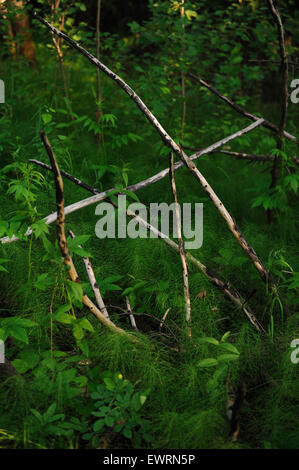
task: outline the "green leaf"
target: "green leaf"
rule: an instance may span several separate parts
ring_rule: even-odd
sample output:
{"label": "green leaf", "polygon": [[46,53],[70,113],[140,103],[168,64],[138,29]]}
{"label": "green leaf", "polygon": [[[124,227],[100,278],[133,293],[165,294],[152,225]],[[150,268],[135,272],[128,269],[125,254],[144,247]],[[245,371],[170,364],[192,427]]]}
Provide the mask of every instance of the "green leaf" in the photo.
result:
{"label": "green leaf", "polygon": [[106,422],[102,419],[100,420],[98,420],[94,423],[93,428],[94,432],[99,432],[104,427],[105,423]]}
{"label": "green leaf", "polygon": [[240,354],[236,347],[229,343],[221,343],[220,346],[221,348],[238,355]]}
{"label": "green leaf", "polygon": [[71,252],[76,254],[82,257],[91,258],[92,258],[92,254],[84,249],[78,246],[75,246],[70,249]]}
{"label": "green leaf", "polygon": [[212,358],[202,359],[198,364],[199,366],[204,368],[207,367],[213,367],[218,365],[218,361],[216,359]]}
{"label": "green leaf", "polygon": [[12,326],[10,329],[10,336],[14,337],[16,339],[26,343],[27,345],[29,341],[27,334],[25,329],[18,326]]}
{"label": "green leaf", "polygon": [[220,344],[218,340],[212,337],[203,337],[198,340],[200,342],[204,342],[212,344],[216,346],[220,346],[218,345]]}
{"label": "green leaf", "polygon": [[81,341],[84,337],[84,332],[83,330],[78,323],[75,323],[73,329],[73,334],[76,340]]}
{"label": "green leaf", "polygon": [[232,360],[238,360],[239,358],[239,354],[223,354],[218,356],[218,361],[221,362],[228,362]]}
{"label": "green leaf", "polygon": [[221,339],[221,342],[225,342],[228,337],[229,337],[231,332],[229,331],[228,331],[225,333],[224,334]]}
{"label": "green leaf", "polygon": [[52,115],[47,113],[47,114],[45,113],[43,114],[42,115],[42,119],[44,124],[47,124],[51,122],[52,120]]}
{"label": "green leaf", "polygon": [[81,318],[78,323],[79,323],[80,327],[88,331],[93,332],[94,330],[93,326],[92,325],[89,320],[85,317],[83,318]]}
{"label": "green leaf", "polygon": [[[77,340],[77,344],[78,346],[81,350],[83,354],[87,357],[89,357],[89,348],[88,343],[84,337],[82,340]],[[87,379],[86,377],[82,377],[81,379]]]}
{"label": "green leaf", "polygon": [[103,380],[105,384],[107,389],[110,390],[110,391],[115,389],[115,382],[114,384],[113,380],[108,377],[104,378]]}
{"label": "green leaf", "polygon": [[53,313],[53,319],[54,321],[58,321],[62,323],[69,324],[73,323],[74,319],[74,318],[66,313],[67,311],[68,313],[71,309],[71,305],[69,302],[68,304],[61,306]]}
{"label": "green leaf", "polygon": [[79,283],[72,281],[67,281],[70,295],[73,302],[78,304],[78,302],[80,307],[82,303],[83,291],[82,287]]}
{"label": "green leaf", "polygon": [[140,402],[142,406],[143,406],[146,400],[147,400],[147,396],[145,395],[140,395]]}

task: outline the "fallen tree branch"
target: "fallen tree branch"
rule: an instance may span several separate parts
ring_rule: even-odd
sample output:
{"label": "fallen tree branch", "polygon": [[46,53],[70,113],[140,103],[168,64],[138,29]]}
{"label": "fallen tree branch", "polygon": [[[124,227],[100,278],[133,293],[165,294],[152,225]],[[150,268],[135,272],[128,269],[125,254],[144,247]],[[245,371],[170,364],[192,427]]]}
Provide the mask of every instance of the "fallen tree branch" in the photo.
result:
{"label": "fallen tree branch", "polygon": [[[66,40],[71,46],[77,50],[93,64],[101,70],[118,84],[120,88],[124,90],[135,103],[149,121],[156,129],[164,143],[177,155],[199,182],[204,190],[210,198],[218,211],[225,221],[229,229],[256,269],[267,286],[269,285],[271,290],[277,291],[272,277],[254,250],[247,241],[231,215],[225,207],[205,178],[187,155],[183,151],[179,145],[175,142],[148,108],[132,88],[120,77],[113,72],[96,58],[75,41],[42,18],[34,12],[34,16],[51,31]],[[257,124],[261,125],[265,120],[257,118]]]}
{"label": "fallen tree branch", "polygon": [[[57,221],[56,225],[58,245],[65,264],[67,267],[69,276],[71,281],[79,283],[79,278],[68,248],[65,233],[65,223],[64,204],[63,183],[60,171],[50,144],[43,130],[40,135],[50,160],[50,161],[55,178],[57,212]],[[98,319],[102,323],[112,331],[123,335],[135,343],[137,339],[117,326],[107,318],[103,314],[93,303],[86,294],[83,294],[82,303],[88,307],[89,309]]]}
{"label": "fallen tree branch", "polygon": [[181,228],[180,212],[179,207],[176,187],[174,175],[174,161],[173,154],[171,151],[170,158],[170,179],[172,191],[173,196],[175,205],[175,213],[179,251],[181,260],[183,275],[184,296],[185,300],[186,317],[187,333],[190,338],[191,336],[191,307],[189,287],[188,272],[188,266],[182,237]]}
{"label": "fallen tree branch", "polygon": [[[88,184],[84,183],[79,179],[74,177],[65,171],[60,173],[70,180],[84,188],[92,192],[95,196],[79,201],[64,208],[66,216],[76,211],[105,199],[109,193],[116,188],[112,188],[102,192],[95,188],[91,188]],[[190,156],[189,158],[193,160],[212,152],[223,145],[240,136],[253,130],[260,124],[256,122],[229,136]],[[124,189],[134,192],[149,186],[161,180],[169,174],[169,166],[155,175]],[[57,212],[54,212],[43,219],[47,225],[56,221],[57,216]],[[20,239],[14,235],[11,238],[7,237],[2,237],[0,240],[2,244],[14,242]],[[35,159],[29,159],[29,162],[36,164],[46,169],[50,169],[52,168],[48,165]],[[174,171],[184,166],[183,162],[179,161],[174,164]],[[25,236],[29,236],[32,232],[30,226],[25,233]]]}
{"label": "fallen tree branch", "polygon": [[[250,113],[234,102],[230,99],[223,95],[215,88],[196,75],[192,73],[188,73],[189,76],[216,95],[225,102],[231,107],[238,112],[244,116],[256,122],[260,118],[255,115]],[[262,124],[265,127],[279,134],[279,127],[269,121],[264,120]],[[299,144],[299,140],[293,135],[284,130],[283,133],[284,137]]]}
{"label": "fallen tree branch", "polygon": [[[91,286],[95,296],[98,307],[105,317],[109,319],[109,315],[102,297],[96,279],[91,263],[89,259],[89,258],[84,256],[83,259],[86,269]],[[73,239],[75,238],[75,234],[70,230],[68,232]],[[82,248],[81,245],[78,245],[79,248]]]}
{"label": "fallen tree branch", "polygon": [[[236,157],[236,159],[243,159],[252,161],[263,162],[273,162],[275,158],[269,155],[262,155],[250,154],[219,149],[219,150],[212,151],[211,153],[220,153]],[[188,146],[182,144],[182,148],[193,151],[201,151],[201,149]]]}
{"label": "fallen tree branch", "polygon": [[[238,292],[227,282],[225,282],[218,278],[214,272],[186,251],[186,255],[191,264],[192,264],[215,286],[220,289],[229,300],[233,302],[236,307],[244,312],[250,321],[255,327],[257,331],[265,333],[265,331],[251,310],[249,306],[246,305],[246,302]],[[179,252],[179,246],[167,236],[158,230],[146,221],[127,208],[126,212],[129,217],[134,218],[142,225],[163,241],[175,251]],[[66,176],[76,184],[80,186],[82,182],[78,183],[81,181],[66,172],[60,173],[69,176]],[[98,192],[96,188],[89,187],[89,192]],[[50,166],[46,169],[53,171]],[[111,204],[117,207],[116,203]],[[84,183],[84,187],[89,186]]]}

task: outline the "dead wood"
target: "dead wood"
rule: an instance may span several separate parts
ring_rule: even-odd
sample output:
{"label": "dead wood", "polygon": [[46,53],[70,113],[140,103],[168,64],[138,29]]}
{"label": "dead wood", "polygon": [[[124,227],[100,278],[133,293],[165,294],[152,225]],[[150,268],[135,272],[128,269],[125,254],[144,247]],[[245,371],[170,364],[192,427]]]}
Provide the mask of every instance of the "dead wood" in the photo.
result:
{"label": "dead wood", "polygon": [[[68,248],[65,232],[64,196],[63,191],[63,183],[60,171],[55,157],[47,137],[43,131],[41,131],[40,135],[48,155],[55,178],[57,212],[57,221],[56,226],[58,245],[65,264],[68,270],[68,274],[71,280],[71,281],[79,283],[79,278]],[[118,327],[101,312],[93,303],[86,294],[83,294],[82,303],[88,307],[91,312],[97,317],[99,321],[112,331],[125,336],[134,343],[138,340],[119,327]]]}
{"label": "dead wood", "polygon": [[176,187],[174,175],[174,161],[173,154],[171,151],[170,158],[170,179],[173,197],[174,198],[176,219],[177,233],[179,251],[181,260],[183,275],[183,280],[184,292],[186,315],[187,333],[191,338],[191,307],[189,287],[188,267],[181,230],[181,223],[177,192]]}
{"label": "dead wood", "polygon": [[[250,308],[242,297],[235,288],[232,287],[229,282],[225,282],[218,278],[218,276],[209,268],[202,263],[192,255],[186,251],[186,255],[189,261],[215,286],[220,289],[229,300],[233,302],[236,307],[245,313],[249,320],[259,332],[265,332],[265,331]],[[159,238],[163,240],[166,244],[179,253],[179,247],[175,242],[168,237],[132,211],[127,210],[127,215],[132,218],[136,218],[139,222],[139,223],[145,227]],[[76,184],[85,188],[89,187],[89,191],[94,193],[98,192],[98,190],[87,185],[80,180],[65,172],[60,172]],[[43,164],[46,169],[53,171],[50,166]]]}
{"label": "dead wood", "polygon": [[[276,292],[277,290],[272,277],[254,250],[247,241],[231,215],[222,202],[218,197],[208,182],[188,156],[184,153],[182,149],[171,137],[137,94],[123,79],[112,71],[95,57],[86,50],[78,43],[49,23],[34,12],[34,16],[50,30],[58,36],[61,37],[88,59],[91,63],[97,67],[118,84],[120,88],[124,90],[150,122],[156,129],[165,145],[169,147],[181,160],[199,182],[204,190],[210,198],[218,211],[225,221],[229,229],[236,239],[239,244],[253,264],[266,285]],[[258,119],[259,124],[263,123],[264,119]]]}
{"label": "dead wood", "polygon": [[[109,315],[102,297],[100,291],[99,286],[98,286],[92,265],[88,257],[84,256],[83,259],[86,269],[91,286],[95,296],[98,307],[105,317],[109,319]],[[70,230],[68,232],[73,239],[75,238],[75,234]],[[78,246],[79,248],[83,248],[79,245]]]}

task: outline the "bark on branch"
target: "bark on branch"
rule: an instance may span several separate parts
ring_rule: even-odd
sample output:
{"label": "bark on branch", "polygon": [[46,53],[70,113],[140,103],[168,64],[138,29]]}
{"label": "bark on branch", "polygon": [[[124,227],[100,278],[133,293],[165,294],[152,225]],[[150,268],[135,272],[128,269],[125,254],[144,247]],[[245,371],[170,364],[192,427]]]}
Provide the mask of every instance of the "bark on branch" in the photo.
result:
{"label": "bark on branch", "polygon": [[[105,317],[109,319],[109,315],[102,297],[100,291],[99,287],[97,283],[95,275],[90,261],[89,258],[84,256],[83,259],[86,269],[91,286],[95,296],[98,307]],[[73,239],[75,239],[75,235],[70,229],[68,232]],[[81,245],[78,245],[79,248],[82,248]]]}
{"label": "bark on branch", "polygon": [[[64,262],[68,269],[68,274],[72,282],[80,282],[79,278],[68,248],[65,232],[65,221],[64,204],[63,183],[60,171],[50,144],[47,137],[43,131],[41,131],[40,135],[48,155],[55,178],[57,214],[57,220],[56,227],[58,243]],[[119,327],[118,327],[111,321],[107,318],[104,315],[93,303],[86,294],[83,294],[82,303],[88,307],[89,309],[98,319],[102,323],[107,327],[114,332],[124,335],[134,343],[138,340]]]}
{"label": "bark on branch", "polygon": [[182,267],[185,304],[186,314],[187,333],[190,338],[191,336],[191,307],[189,287],[188,272],[188,266],[185,252],[184,245],[181,232],[181,224],[177,193],[174,175],[174,161],[173,154],[171,151],[170,158],[170,178],[173,197],[174,198],[176,219],[177,231],[178,244]]}

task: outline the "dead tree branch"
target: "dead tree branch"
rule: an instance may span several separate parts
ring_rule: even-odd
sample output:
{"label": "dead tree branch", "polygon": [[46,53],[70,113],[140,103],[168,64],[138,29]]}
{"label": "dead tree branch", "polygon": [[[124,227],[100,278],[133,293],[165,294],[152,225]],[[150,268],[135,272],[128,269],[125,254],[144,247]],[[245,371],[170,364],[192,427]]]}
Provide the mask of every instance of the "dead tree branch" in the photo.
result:
{"label": "dead tree branch", "polygon": [[176,218],[177,234],[179,250],[181,260],[183,275],[183,281],[185,302],[186,316],[187,333],[190,338],[191,336],[191,307],[189,287],[188,272],[188,266],[182,237],[181,228],[180,212],[179,207],[176,187],[174,175],[174,161],[173,154],[171,151],[170,158],[170,179],[173,196],[175,204],[175,212]]}
{"label": "dead tree branch", "polygon": [[[109,319],[109,315],[102,297],[100,291],[99,287],[97,283],[95,275],[90,261],[89,258],[84,256],[83,259],[86,269],[91,286],[95,296],[98,307],[105,317]],[[75,234],[70,230],[68,232],[73,239],[75,238]],[[81,245],[78,245],[79,248],[82,248]]]}
{"label": "dead tree branch", "polygon": [[[238,112],[244,116],[254,121],[256,121],[261,118],[255,115],[250,113],[234,102],[230,99],[223,95],[215,88],[211,85],[206,82],[196,75],[190,72],[188,75],[203,86],[210,90],[210,91],[216,95],[225,102],[231,107]],[[261,124],[265,127],[273,131],[279,135],[280,130],[279,127],[272,123],[266,120]],[[299,140],[293,135],[284,130],[283,133],[284,137],[299,144]]]}
{"label": "dead tree branch", "polygon": [[[262,155],[250,154],[218,149],[220,150],[214,150],[210,153],[220,153],[236,157],[236,159],[241,159],[259,162],[273,162],[275,157],[271,157],[270,155]],[[182,148],[193,151],[201,151],[201,149],[188,146],[182,144]],[[32,161],[34,160],[29,160]]]}
{"label": "dead tree branch", "polygon": [[[92,192],[95,196],[90,197],[70,205],[64,208],[65,216],[83,208],[101,201],[107,197],[108,193],[116,188],[112,188],[102,192],[95,188],[92,188],[85,183],[80,184],[80,179],[75,178],[64,171],[62,175],[77,184]],[[253,124],[229,136],[190,156],[189,158],[193,160],[212,152],[223,145],[251,131],[261,124],[258,122],[254,122]],[[157,182],[165,177],[169,174],[169,165],[168,167],[156,174],[142,181],[128,187],[125,189],[134,192],[135,192]],[[43,219],[47,225],[56,221],[57,216],[57,212],[54,212]],[[10,238],[8,237],[2,237],[0,240],[3,244],[17,241],[19,238],[15,235]],[[29,162],[34,163],[46,169],[52,169],[49,165],[34,159],[30,159]],[[183,162],[179,161],[174,164],[174,171],[184,166]],[[28,228],[24,236],[29,236],[32,232],[30,228]]]}
{"label": "dead tree branch", "polygon": [[[76,42],[64,33],[60,31],[34,12],[34,16],[49,29],[54,33],[63,38],[74,48],[87,58],[92,64],[96,66],[117,83],[121,89],[125,91],[136,104],[149,121],[156,129],[165,145],[169,147],[177,155],[199,182],[204,190],[210,198],[218,211],[225,221],[229,229],[253,264],[264,282],[277,292],[272,277],[254,250],[247,241],[233,218],[207,181],[195,165],[171,137],[137,94],[124,80],[113,72],[96,58]],[[262,124],[264,120],[260,119],[258,124]]]}
{"label": "dead tree branch", "polygon": [[[191,264],[192,264],[215,286],[220,289],[229,300],[233,302],[235,306],[243,311],[251,322],[259,332],[266,332],[258,321],[248,305],[247,306],[245,301],[235,288],[232,287],[229,282],[225,282],[218,278],[218,276],[210,269],[186,251],[186,255]],[[161,239],[176,252],[179,252],[179,246],[172,240],[169,237],[162,233],[135,213],[127,209],[127,215],[132,218],[134,218],[142,225],[152,232],[156,237]],[[85,188],[85,190],[87,185],[71,175],[63,171],[63,173],[76,184]],[[99,191],[95,188],[90,187],[89,191],[94,192]],[[53,171],[51,167],[47,166],[49,171]]]}
{"label": "dead tree branch", "polygon": [[[41,131],[40,135],[50,160],[50,161],[55,178],[57,212],[57,221],[56,226],[58,243],[64,262],[68,269],[68,274],[71,280],[71,281],[79,283],[79,278],[72,259],[70,255],[65,234],[65,221],[64,204],[63,183],[60,171],[50,144],[47,137],[43,131]],[[131,341],[136,342],[138,338],[135,338],[117,326],[110,320],[106,318],[103,314],[93,303],[86,294],[83,294],[82,303],[88,307],[89,309],[98,319],[102,323],[112,331],[124,335]]]}

